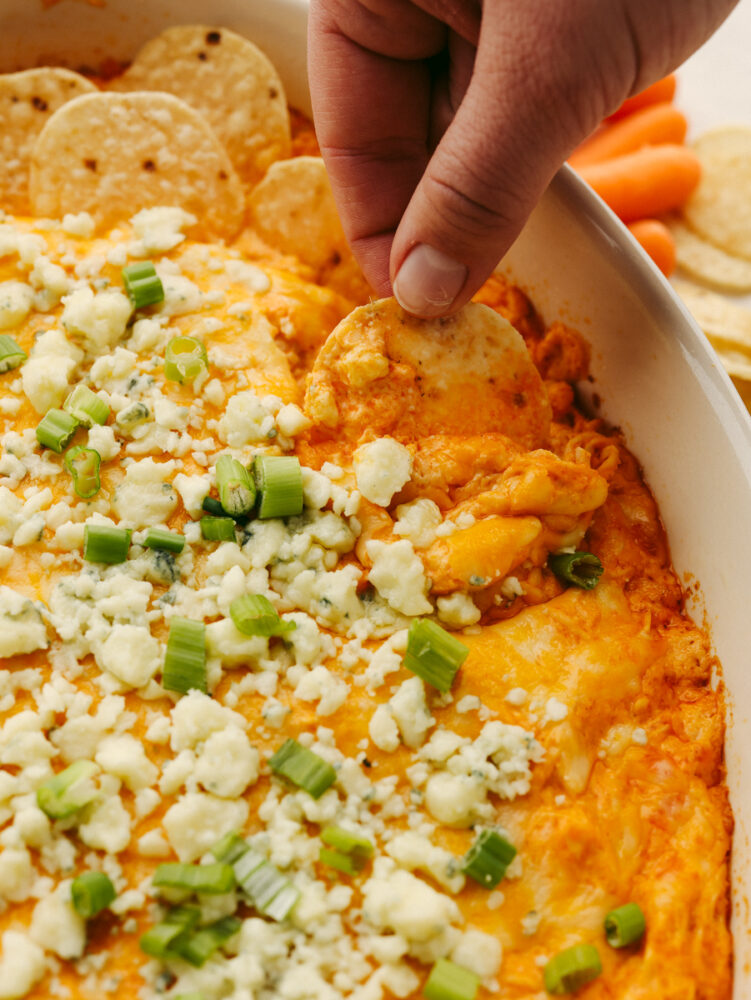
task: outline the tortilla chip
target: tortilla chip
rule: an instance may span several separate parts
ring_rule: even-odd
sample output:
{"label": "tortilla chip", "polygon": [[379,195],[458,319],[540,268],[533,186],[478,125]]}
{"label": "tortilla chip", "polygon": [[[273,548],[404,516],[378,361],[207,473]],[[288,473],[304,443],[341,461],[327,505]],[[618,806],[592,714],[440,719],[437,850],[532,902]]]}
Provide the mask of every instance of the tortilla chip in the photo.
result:
{"label": "tortilla chip", "polygon": [[706,335],[713,343],[718,340],[743,352],[747,352],[751,363],[751,309],[731,301],[725,297],[686,281],[675,279],[672,284]]}
{"label": "tortilla chip", "polygon": [[689,276],[722,291],[733,293],[742,293],[751,291],[751,261],[727,253],[699,236],[678,219],[665,220],[675,240],[677,265]]}
{"label": "tortilla chip", "polygon": [[545,388],[520,335],[505,319],[486,306],[471,302],[455,315],[439,320],[422,320],[405,313],[394,299],[384,299],[356,309],[337,326],[327,340],[316,359],[305,400],[305,408],[321,436],[337,439],[344,447],[356,445],[363,436],[389,435],[407,443],[431,435],[474,435],[498,431],[529,449],[543,446],[548,436],[551,413]]}
{"label": "tortilla chip", "polygon": [[290,155],[290,126],[284,90],[277,72],[266,56],[248,40],[228,30],[199,25],[182,25],[170,28],[144,45],[127,71],[110,83],[109,89],[120,91],[164,91],[179,97],[204,115],[225,147],[234,166],[244,185],[249,189],[255,185],[273,162]]}
{"label": "tortilla chip", "polygon": [[696,232],[728,252],[751,260],[751,128],[738,126],[726,128],[710,132],[700,138],[694,147],[702,165],[701,181],[683,208],[686,220]]}
{"label": "tortilla chip", "polygon": [[84,77],[67,69],[43,67],[0,76],[0,203],[6,211],[18,214],[29,214],[29,170],[32,151],[37,138],[50,116],[61,106],[80,95],[96,91],[96,87]]}
{"label": "tortilla chip", "polygon": [[323,160],[317,157],[303,156],[273,163],[263,180],[254,188],[248,203],[251,224],[264,241],[282,253],[294,256],[317,271],[340,258],[348,250]]}
{"label": "tortilla chip", "polygon": [[232,238],[243,223],[244,207],[243,189],[226,153],[206,121],[193,108],[169,94],[145,93],[124,94],[96,93],[80,97],[60,108],[49,120],[37,140],[32,157],[30,191],[32,210],[36,216],[59,218],[67,212],[88,211],[102,229],[129,218],[141,209],[163,205],[182,207],[202,220],[192,235]]}

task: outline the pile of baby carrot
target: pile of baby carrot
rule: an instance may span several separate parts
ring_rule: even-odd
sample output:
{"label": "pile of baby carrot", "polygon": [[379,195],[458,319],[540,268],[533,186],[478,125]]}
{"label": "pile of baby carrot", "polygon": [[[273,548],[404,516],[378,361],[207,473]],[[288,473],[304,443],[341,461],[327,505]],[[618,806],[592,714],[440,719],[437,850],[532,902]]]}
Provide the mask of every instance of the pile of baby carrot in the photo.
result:
{"label": "pile of baby carrot", "polygon": [[672,104],[676,86],[675,76],[671,74],[629,99],[602,123],[601,127],[574,151],[568,161],[623,221],[663,273],[670,274],[675,266],[675,245],[671,233],[658,217],[681,207],[699,182],[701,170],[699,160],[692,150],[683,145],[687,129],[686,117]]}

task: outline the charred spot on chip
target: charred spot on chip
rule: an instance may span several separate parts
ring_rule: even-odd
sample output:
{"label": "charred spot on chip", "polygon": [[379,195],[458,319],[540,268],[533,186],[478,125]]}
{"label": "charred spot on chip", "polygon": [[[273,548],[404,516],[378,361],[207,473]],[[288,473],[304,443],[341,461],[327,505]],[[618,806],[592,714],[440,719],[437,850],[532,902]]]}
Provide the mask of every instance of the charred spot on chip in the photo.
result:
{"label": "charred spot on chip", "polygon": [[513,399],[514,405],[520,408],[525,406],[526,400],[524,393],[519,392],[514,394]]}
{"label": "charred spot on chip", "polygon": [[148,172],[152,172],[156,171],[156,166],[155,162],[151,159],[144,160],[142,165],[144,170]]}
{"label": "charred spot on chip", "polygon": [[226,180],[228,179],[228,175],[226,171],[224,170],[220,170],[218,175],[221,180]]}
{"label": "charred spot on chip", "polygon": [[277,89],[273,87],[269,87],[268,94],[270,99],[275,99],[280,95]]}
{"label": "charred spot on chip", "polygon": [[97,172],[97,159],[88,158],[83,160],[85,168],[93,172]]}
{"label": "charred spot on chip", "polygon": [[221,41],[221,32],[214,30],[208,32],[205,37],[206,43],[209,45],[218,45]]}
{"label": "charred spot on chip", "polygon": [[42,98],[37,95],[35,95],[31,98],[31,102],[34,108],[40,111],[44,112],[48,110],[48,103]]}
{"label": "charred spot on chip", "polygon": [[201,61],[206,61],[208,57],[207,56],[206,52],[200,50],[197,54],[197,58]]}

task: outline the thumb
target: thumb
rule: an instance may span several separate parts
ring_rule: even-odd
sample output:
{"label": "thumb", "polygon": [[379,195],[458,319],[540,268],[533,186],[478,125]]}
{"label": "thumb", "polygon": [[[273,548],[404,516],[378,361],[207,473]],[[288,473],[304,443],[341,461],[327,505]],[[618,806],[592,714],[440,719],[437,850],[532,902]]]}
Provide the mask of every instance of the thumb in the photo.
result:
{"label": "thumb", "polygon": [[[436,148],[400,222],[392,246],[390,266],[394,295],[406,311],[423,317],[440,316],[460,308],[484,282],[518,234],[530,212],[562,162],[578,142],[592,130],[613,101],[610,95],[592,98],[597,85],[580,70],[564,81],[565,60],[547,58],[541,38],[554,28],[542,23],[539,38],[529,37],[529,20],[516,38],[506,22],[500,32],[484,20],[472,79],[454,118]],[[511,5],[489,4],[485,10],[504,8],[508,11]]]}

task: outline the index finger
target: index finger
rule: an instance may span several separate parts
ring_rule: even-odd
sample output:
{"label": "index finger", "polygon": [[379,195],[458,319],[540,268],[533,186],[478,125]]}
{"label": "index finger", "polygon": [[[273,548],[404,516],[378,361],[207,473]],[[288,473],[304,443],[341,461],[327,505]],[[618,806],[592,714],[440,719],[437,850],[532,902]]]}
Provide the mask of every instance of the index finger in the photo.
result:
{"label": "index finger", "polygon": [[[389,257],[394,233],[429,158],[431,80],[425,54],[443,47],[444,28],[415,8],[414,18],[424,18],[430,30],[424,24],[412,49],[416,58],[403,58],[371,50],[349,37],[332,15],[324,0],[312,0],[309,33],[309,66],[312,98],[318,139],[326,162],[345,233],[370,283],[379,294],[390,294]],[[377,30],[373,32],[374,44],[382,43]]]}

